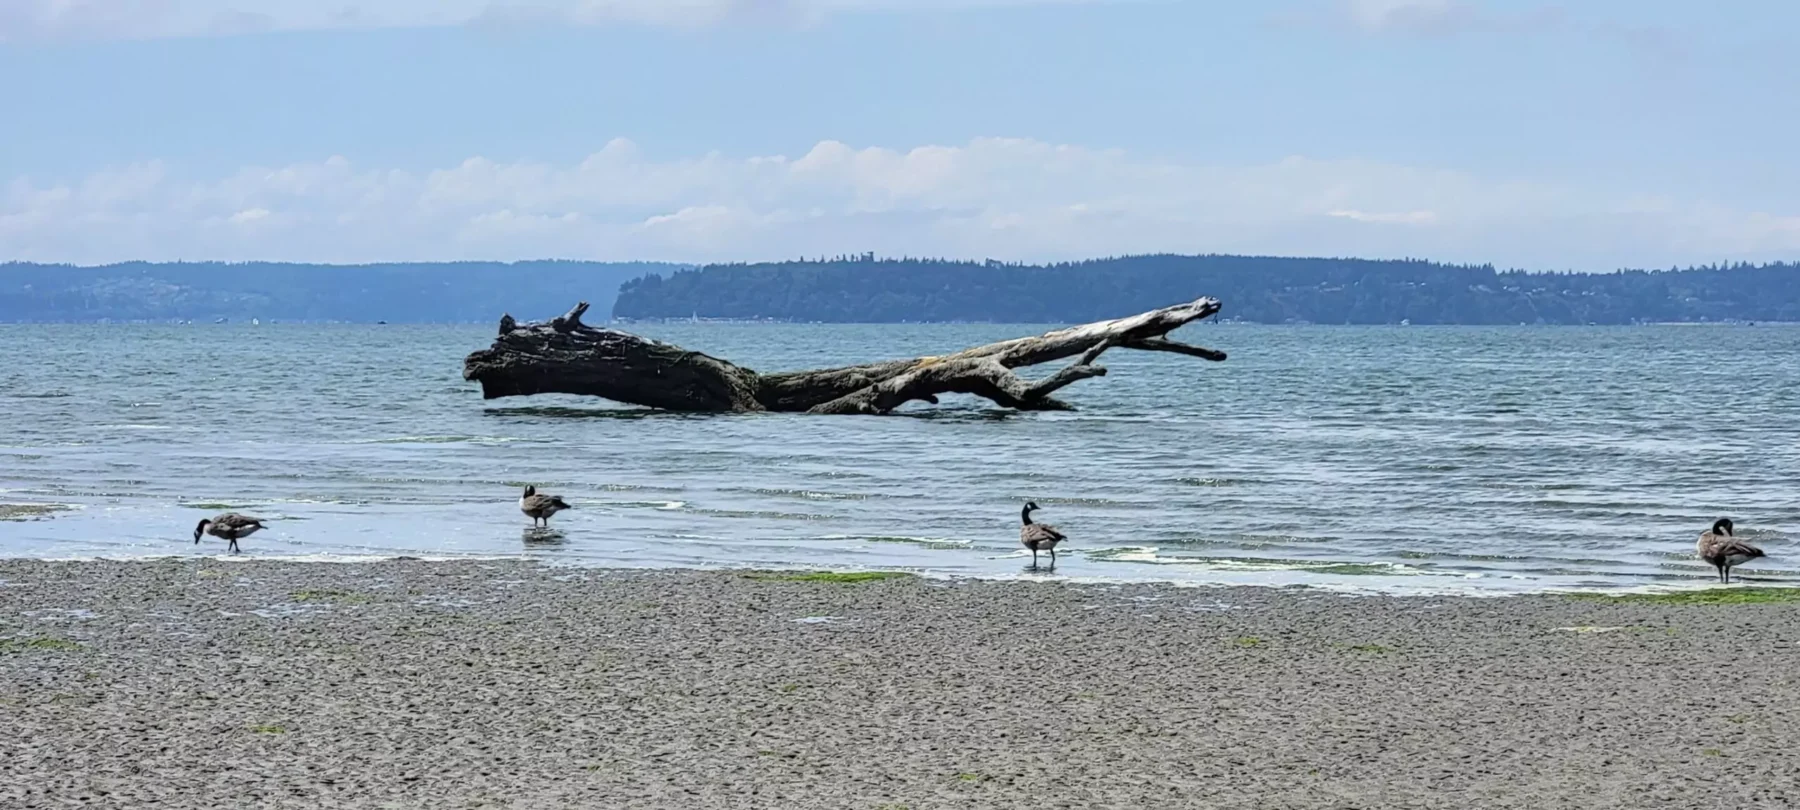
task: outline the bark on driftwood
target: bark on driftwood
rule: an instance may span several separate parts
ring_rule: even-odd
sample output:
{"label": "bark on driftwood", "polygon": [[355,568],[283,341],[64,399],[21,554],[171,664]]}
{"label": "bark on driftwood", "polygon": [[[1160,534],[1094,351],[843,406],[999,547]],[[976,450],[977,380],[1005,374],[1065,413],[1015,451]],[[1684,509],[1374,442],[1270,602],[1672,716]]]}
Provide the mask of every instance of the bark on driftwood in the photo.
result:
{"label": "bark on driftwood", "polygon": [[[1103,352],[1114,348],[1169,352],[1222,362],[1226,353],[1167,339],[1166,333],[1219,312],[1221,304],[1213,298],[1202,299],[1121,318],[971,348],[952,354],[826,369],[763,374],[708,355],[632,334],[581,323],[589,304],[582,302],[566,314],[547,322],[519,324],[509,315],[503,316],[494,344],[465,358],[464,378],[482,383],[484,398],[550,393],[591,395],[632,404],[688,412],[753,411],[802,411],[827,414],[883,414],[915,399],[935,403],[939,394],[966,393],[984,397],[1002,406],[1022,410],[1069,410],[1073,407],[1050,395],[1069,384],[1108,373],[1096,361]],[[1019,377],[1012,369],[1072,358],[1075,362],[1036,382]]]}

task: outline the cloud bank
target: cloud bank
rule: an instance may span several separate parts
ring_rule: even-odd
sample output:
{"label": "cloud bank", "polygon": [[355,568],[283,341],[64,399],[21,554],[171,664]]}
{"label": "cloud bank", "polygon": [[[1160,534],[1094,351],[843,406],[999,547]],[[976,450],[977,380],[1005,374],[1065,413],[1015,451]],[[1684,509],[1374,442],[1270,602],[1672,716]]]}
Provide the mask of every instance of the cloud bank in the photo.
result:
{"label": "cloud bank", "polygon": [[1292,158],[1236,167],[1174,161],[1025,139],[983,138],[958,146],[923,146],[903,151],[822,141],[802,155],[732,158],[717,153],[677,160],[649,160],[631,141],[616,139],[577,164],[503,163],[479,157],[424,173],[360,166],[341,158],[199,178],[157,161],[100,172],[76,182],[48,183],[20,177],[0,186],[0,259],[94,263],[135,259],[359,261],[539,258],[749,260],[857,252],[1039,261],[1146,252],[1218,252],[1294,255],[1415,256],[1542,269],[1606,269],[1734,259],[1763,260],[1800,255],[1800,211],[1745,211],[1663,196],[1620,196],[1549,184],[1491,180],[1460,172],[1379,163]]}

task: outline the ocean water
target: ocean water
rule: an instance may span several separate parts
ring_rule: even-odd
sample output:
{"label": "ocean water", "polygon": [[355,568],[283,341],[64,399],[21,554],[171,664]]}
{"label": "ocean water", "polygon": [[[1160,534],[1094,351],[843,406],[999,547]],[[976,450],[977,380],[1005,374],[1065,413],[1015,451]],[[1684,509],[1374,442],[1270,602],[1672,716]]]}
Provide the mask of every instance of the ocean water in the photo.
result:
{"label": "ocean water", "polygon": [[[244,541],[242,557],[525,556],[578,565],[897,569],[944,575],[1318,585],[1395,591],[1504,592],[1706,584],[1714,573],[1693,557],[1693,539],[1717,517],[1728,516],[1771,556],[1739,571],[1746,582],[1800,582],[1800,373],[1800,328],[1777,326],[1570,328],[1188,326],[1179,337],[1232,353],[1227,363],[1119,350],[1104,357],[1111,374],[1064,390],[1080,412],[1016,414],[972,398],[909,406],[897,416],[673,415],[560,395],[487,401],[460,377],[462,357],[489,344],[492,326],[224,325],[0,325],[0,503],[53,507],[41,515],[0,506],[0,555],[48,558],[219,555],[223,541],[191,542],[197,520],[228,509],[270,518],[270,529]],[[1044,326],[663,324],[633,329],[766,371],[934,353],[1045,330]],[[1020,505],[1030,498],[1071,538],[1054,573],[1033,572],[1016,539]],[[574,504],[546,533],[532,531],[515,503],[527,481]]]}

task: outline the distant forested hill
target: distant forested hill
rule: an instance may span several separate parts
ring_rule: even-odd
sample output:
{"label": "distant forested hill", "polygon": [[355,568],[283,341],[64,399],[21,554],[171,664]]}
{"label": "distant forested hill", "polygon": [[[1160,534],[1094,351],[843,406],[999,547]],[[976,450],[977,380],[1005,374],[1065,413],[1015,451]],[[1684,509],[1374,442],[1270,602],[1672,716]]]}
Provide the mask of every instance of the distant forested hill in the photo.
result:
{"label": "distant forested hill", "polygon": [[545,318],[564,312],[578,300],[589,300],[597,311],[608,311],[621,282],[656,270],[671,271],[682,266],[665,264],[534,261],[511,263],[483,262],[322,265],[267,263],[128,263],[95,267],[14,263],[0,264],[0,321],[52,322],[57,321],[212,319],[423,322],[494,321],[506,310],[523,320]]}
{"label": "distant forested hill", "polygon": [[838,322],[958,321],[1081,322],[1119,316],[1208,295],[1224,300],[1224,317],[1262,322],[1465,324],[1565,324],[1719,320],[1800,321],[1800,264],[1743,265],[1601,274],[1498,272],[1491,266],[1448,265],[1416,260],[1379,261],[1354,259],[1152,255],[1115,258],[1043,266],[908,259],[878,259],[869,255],[832,260],[709,266],[625,282],[614,308],[616,318],[700,317]]}

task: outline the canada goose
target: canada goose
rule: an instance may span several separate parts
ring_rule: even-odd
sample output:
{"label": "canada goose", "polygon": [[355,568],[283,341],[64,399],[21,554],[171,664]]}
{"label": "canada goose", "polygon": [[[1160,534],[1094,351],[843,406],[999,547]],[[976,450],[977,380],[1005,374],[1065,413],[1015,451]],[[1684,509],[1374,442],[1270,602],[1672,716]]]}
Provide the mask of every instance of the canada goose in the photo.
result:
{"label": "canada goose", "polygon": [[537,494],[535,486],[527,485],[519,502],[521,511],[533,519],[534,528],[540,520],[547,529],[549,517],[560,511],[570,509],[570,505],[558,496],[543,495]]}
{"label": "canada goose", "polygon": [[1736,539],[1733,534],[1734,523],[1729,519],[1721,517],[1708,532],[1701,534],[1697,544],[1698,556],[1718,569],[1721,582],[1730,583],[1730,568],[1766,555],[1761,549]]}
{"label": "canada goose", "polygon": [[1056,560],[1055,546],[1067,537],[1053,526],[1048,524],[1034,523],[1031,517],[1031,512],[1040,508],[1035,502],[1028,502],[1021,512],[1022,524],[1020,535],[1021,543],[1033,552],[1033,567],[1037,567],[1038,555],[1040,550],[1049,552],[1051,559],[1051,567],[1054,568]]}
{"label": "canada goose", "polygon": [[194,531],[194,542],[198,545],[204,533],[228,540],[230,552],[235,553],[239,552],[238,539],[248,536],[265,527],[260,519],[235,513],[225,513],[210,519],[204,519],[199,522]]}

